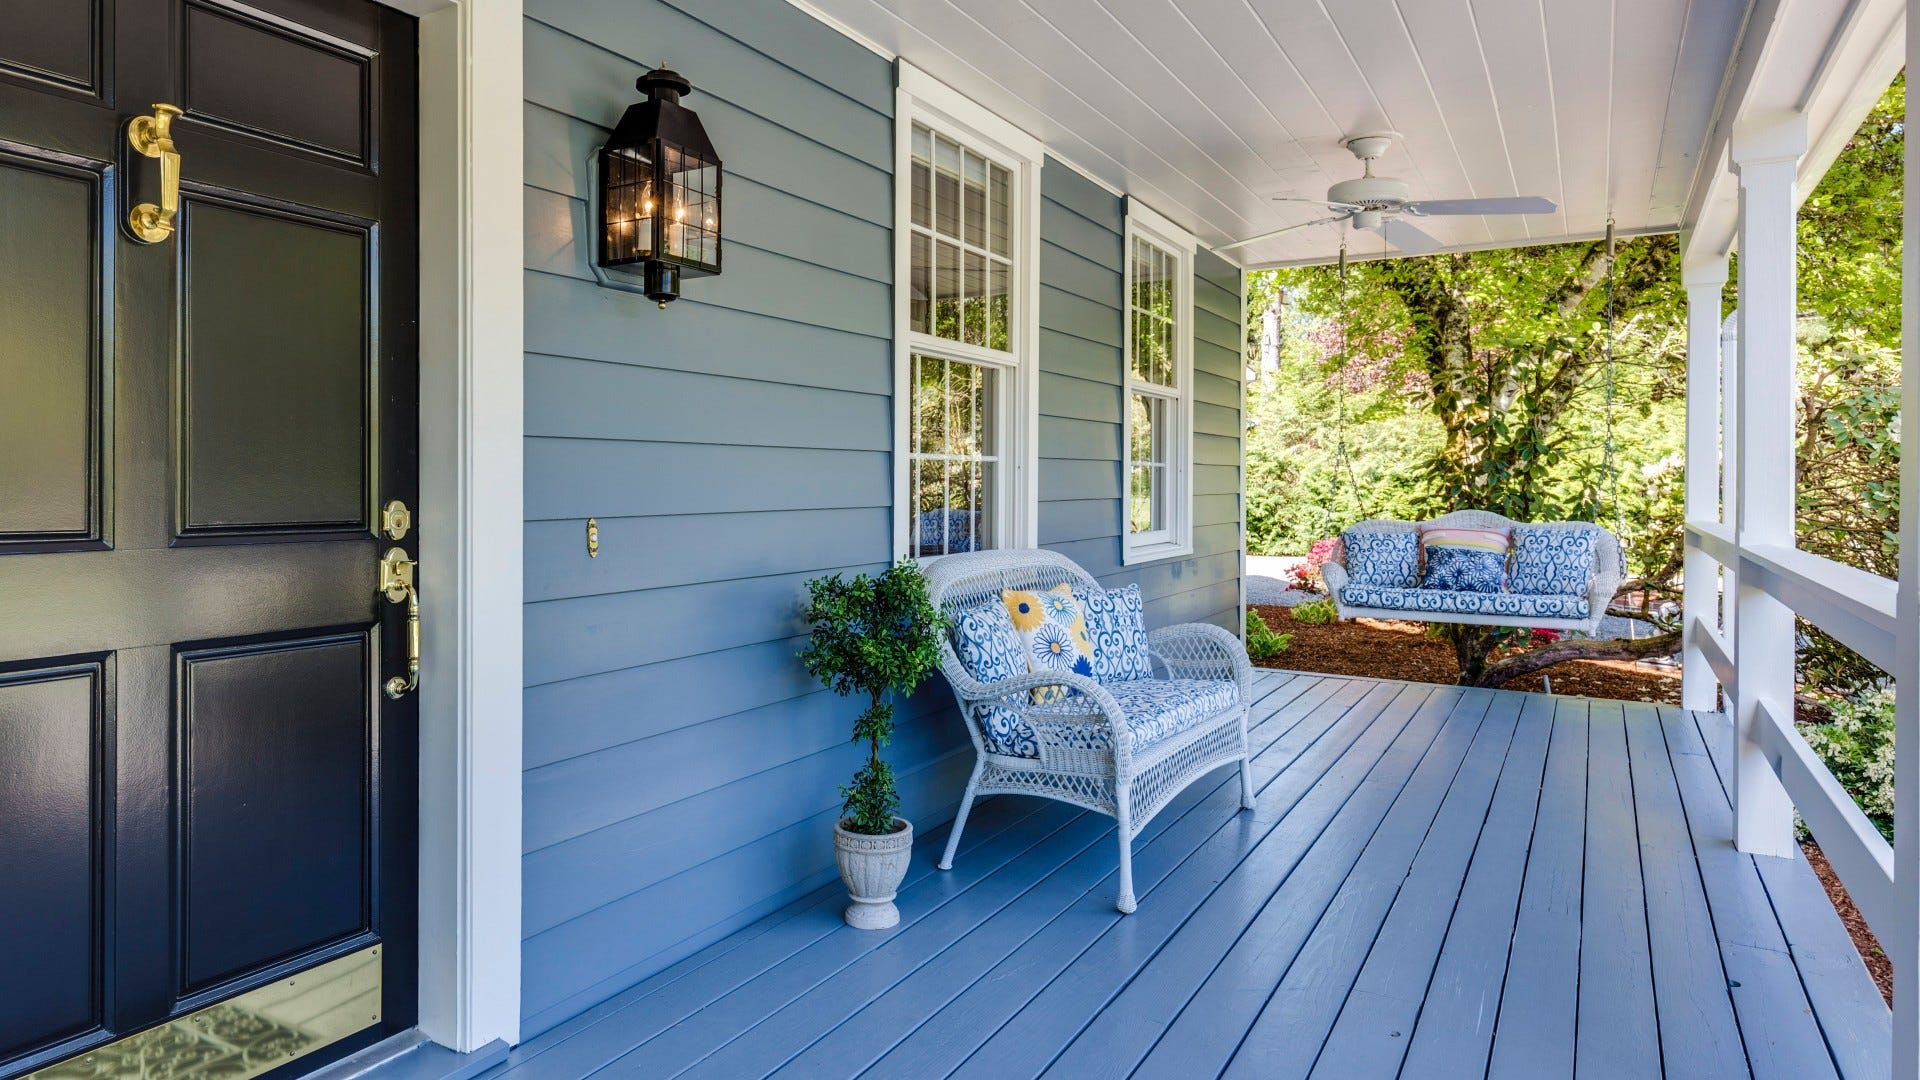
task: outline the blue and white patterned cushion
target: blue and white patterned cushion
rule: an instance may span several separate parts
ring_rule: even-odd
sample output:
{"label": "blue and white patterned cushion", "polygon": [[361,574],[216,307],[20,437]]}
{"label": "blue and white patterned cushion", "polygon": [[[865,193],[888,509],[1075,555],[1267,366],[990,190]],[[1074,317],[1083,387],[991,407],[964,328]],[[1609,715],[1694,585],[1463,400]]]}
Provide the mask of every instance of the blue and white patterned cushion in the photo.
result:
{"label": "blue and white patterned cushion", "polygon": [[1595,529],[1551,528],[1521,525],[1512,529],[1513,549],[1510,589],[1517,593],[1552,595],[1583,595],[1588,591],[1595,567],[1595,554],[1599,538]]}
{"label": "blue and white patterned cushion", "polygon": [[1431,613],[1475,614],[1529,618],[1585,620],[1590,614],[1590,605],[1586,596],[1467,592],[1423,588],[1405,589],[1348,584],[1341,591],[1341,601],[1350,607],[1385,609]]}
{"label": "blue and white patterned cushion", "polygon": [[[969,673],[981,682],[994,683],[1027,674],[1027,668],[1019,637],[1004,605],[997,599],[960,612],[955,618],[952,632],[956,654]],[[1038,753],[1032,729],[1012,710],[996,705],[975,706],[989,749],[993,753],[1037,759]]]}
{"label": "blue and white patterned cushion", "polygon": [[[1160,741],[1184,731],[1236,704],[1236,683],[1224,680],[1144,679],[1113,683],[1106,687],[1125,713],[1132,736],[1132,750],[1137,754]],[[1090,749],[1110,749],[1110,739],[1105,725],[1094,723],[1076,729],[1085,735],[1075,744]]]}
{"label": "blue and white patterned cushion", "polygon": [[1088,635],[1093,645],[1092,669],[1094,678],[1103,684],[1150,678],[1152,673],[1140,590],[1138,584],[1130,584],[1126,588],[1091,594],[1075,593],[1082,605]]}
{"label": "blue and white patterned cushion", "polygon": [[1506,553],[1482,548],[1429,543],[1426,548],[1426,565],[1420,584],[1421,589],[1478,593],[1499,593],[1504,589]]}
{"label": "blue and white patterned cushion", "polygon": [[946,542],[945,549],[948,553],[975,551],[974,522],[978,515],[973,511],[961,509],[923,511],[918,516],[917,529],[918,533],[917,544],[921,549],[942,549],[943,538]]}
{"label": "blue and white patterned cushion", "polygon": [[1343,533],[1341,538],[1349,580],[1357,584],[1392,587],[1413,587],[1419,583],[1419,546],[1417,533],[1410,531],[1384,531],[1376,529],[1353,529]]}

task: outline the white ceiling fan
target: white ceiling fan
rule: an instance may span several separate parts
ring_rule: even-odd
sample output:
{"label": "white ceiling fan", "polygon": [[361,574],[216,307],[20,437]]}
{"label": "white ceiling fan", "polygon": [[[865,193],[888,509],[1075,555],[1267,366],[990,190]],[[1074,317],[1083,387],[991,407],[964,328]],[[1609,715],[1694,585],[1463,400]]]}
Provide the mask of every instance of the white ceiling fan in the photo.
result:
{"label": "white ceiling fan", "polygon": [[1372,132],[1349,137],[1344,144],[1364,165],[1364,176],[1332,184],[1324,200],[1278,196],[1277,201],[1310,203],[1336,212],[1331,216],[1278,229],[1225,245],[1221,250],[1230,250],[1303,228],[1344,221],[1356,228],[1376,232],[1398,249],[1413,256],[1439,251],[1444,245],[1406,219],[1414,217],[1435,216],[1467,216],[1554,213],[1557,205],[1544,197],[1412,200],[1409,185],[1398,179],[1373,174],[1373,163],[1389,149],[1397,135],[1391,132]]}

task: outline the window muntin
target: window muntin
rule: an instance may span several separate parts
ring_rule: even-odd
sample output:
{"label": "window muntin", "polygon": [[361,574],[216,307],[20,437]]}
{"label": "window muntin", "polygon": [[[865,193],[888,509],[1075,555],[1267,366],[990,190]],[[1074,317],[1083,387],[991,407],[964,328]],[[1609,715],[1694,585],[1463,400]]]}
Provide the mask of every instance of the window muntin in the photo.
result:
{"label": "window muntin", "polygon": [[1008,168],[923,123],[915,123],[912,134],[910,197],[910,332],[1011,353],[1010,300],[1014,276],[1012,250],[1012,174]]}
{"label": "window muntin", "polygon": [[1126,243],[1127,261],[1125,497],[1125,557],[1130,562],[1183,555],[1191,552],[1191,335],[1192,243],[1168,222],[1130,200]]}

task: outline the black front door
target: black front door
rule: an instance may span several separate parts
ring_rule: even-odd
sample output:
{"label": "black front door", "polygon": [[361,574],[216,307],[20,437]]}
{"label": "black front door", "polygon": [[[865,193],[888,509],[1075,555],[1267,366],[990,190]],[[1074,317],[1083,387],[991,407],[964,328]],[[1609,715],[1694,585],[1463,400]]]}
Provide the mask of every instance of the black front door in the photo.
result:
{"label": "black front door", "polygon": [[[277,1064],[300,1069],[414,1023],[415,709],[411,693],[390,701],[380,684],[406,669],[405,608],[375,595],[378,560],[391,546],[417,552],[418,523],[394,542],[379,511],[390,499],[416,505],[415,24],[371,0],[0,0],[0,1078],[53,1065],[72,1075],[252,1076]],[[177,173],[158,136],[169,125]]]}

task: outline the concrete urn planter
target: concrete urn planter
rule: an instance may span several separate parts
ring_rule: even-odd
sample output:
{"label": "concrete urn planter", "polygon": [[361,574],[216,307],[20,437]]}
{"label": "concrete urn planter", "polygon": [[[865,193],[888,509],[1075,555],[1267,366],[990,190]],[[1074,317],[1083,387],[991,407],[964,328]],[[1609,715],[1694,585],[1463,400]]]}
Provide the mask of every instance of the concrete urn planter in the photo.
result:
{"label": "concrete urn planter", "polygon": [[834,833],[836,863],[853,902],[844,912],[845,921],[854,928],[875,930],[891,928],[899,923],[899,912],[893,901],[909,865],[913,836],[912,825],[904,819],[896,818],[896,831],[885,835],[869,835],[847,831],[844,821],[836,823]]}

